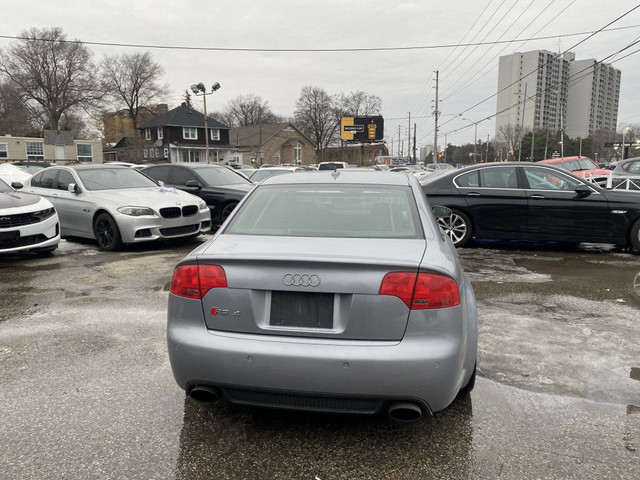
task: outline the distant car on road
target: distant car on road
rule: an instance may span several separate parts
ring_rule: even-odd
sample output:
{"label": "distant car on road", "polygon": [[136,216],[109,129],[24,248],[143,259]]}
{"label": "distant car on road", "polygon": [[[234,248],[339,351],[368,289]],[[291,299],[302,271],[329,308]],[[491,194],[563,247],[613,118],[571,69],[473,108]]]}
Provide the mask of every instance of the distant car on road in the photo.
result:
{"label": "distant car on road", "polygon": [[538,163],[551,165],[570,172],[577,176],[585,179],[604,187],[611,172],[607,169],[603,169],[590,158],[582,156],[570,156],[570,157],[546,159],[536,162]]}
{"label": "distant car on road", "polygon": [[211,217],[214,229],[219,227],[226,219],[238,203],[254,185],[246,176],[233,169],[225,166],[210,164],[197,164],[174,163],[147,167],[140,171],[157,181],[163,182],[165,186],[174,187],[202,198],[211,209]]}
{"label": "distant car on road", "polygon": [[211,227],[210,211],[204,201],[192,195],[179,191],[162,188],[154,181],[137,170],[128,167],[94,164],[57,166],[46,168],[29,179],[24,186],[25,191],[37,194],[47,199],[55,206],[59,216],[62,236],[73,236],[97,240],[99,247],[105,250],[114,250],[125,244],[164,239],[188,237],[209,231]]}
{"label": "distant car on road", "polygon": [[318,166],[318,171],[325,170],[333,170],[345,168],[349,168],[349,164],[345,162],[321,162]]}
{"label": "distant car on road", "polygon": [[[475,384],[478,328],[475,297],[450,240],[441,232],[417,181],[409,175],[385,175],[370,170],[348,171],[307,172],[271,177],[256,186],[236,209],[216,236],[178,263],[174,271],[169,295],[167,334],[169,357],[176,382],[193,398],[210,402],[222,396],[234,403],[266,407],[357,414],[387,412],[394,419],[410,421],[447,407],[457,396],[467,394]],[[433,208],[440,216],[449,210]]]}
{"label": "distant car on road", "polygon": [[[5,182],[0,179],[0,254],[30,251],[40,254],[47,254],[57,249],[60,239],[60,229],[58,216],[54,207],[49,201],[36,195],[19,192]],[[22,184],[18,182],[13,182],[16,187],[22,188]]]}
{"label": "distant car on road", "polygon": [[456,168],[452,165],[448,163],[431,163],[433,164],[428,164],[424,167],[426,171],[432,172],[444,170],[451,170]]}
{"label": "distant car on road", "polygon": [[436,172],[424,177],[420,181],[424,192],[431,203],[448,207],[452,212],[450,217],[438,219],[440,224],[457,247],[467,245],[473,238],[484,239],[498,239],[577,243],[581,242],[604,243],[631,246],[640,253],[640,196],[635,192],[607,190],[563,170],[547,164],[523,162],[502,162],[476,165],[460,170]]}

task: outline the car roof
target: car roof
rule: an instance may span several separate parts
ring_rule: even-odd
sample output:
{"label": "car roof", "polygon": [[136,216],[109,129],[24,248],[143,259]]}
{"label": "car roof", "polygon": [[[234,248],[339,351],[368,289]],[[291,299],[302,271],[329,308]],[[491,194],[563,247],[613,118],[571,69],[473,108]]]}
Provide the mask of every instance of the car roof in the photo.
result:
{"label": "car roof", "polygon": [[382,175],[378,172],[374,170],[366,170],[358,171],[354,170],[344,171],[342,169],[333,171],[328,170],[315,172],[299,172],[294,175],[283,175],[270,177],[262,182],[262,185],[287,184],[325,184],[329,183],[352,184],[400,185],[404,186],[408,185],[410,181],[408,176],[402,175]]}
{"label": "car roof", "polygon": [[585,159],[592,161],[593,160],[589,157],[583,156],[564,156],[566,157],[561,157],[542,160],[536,163],[546,163],[551,164],[560,163],[566,161]]}

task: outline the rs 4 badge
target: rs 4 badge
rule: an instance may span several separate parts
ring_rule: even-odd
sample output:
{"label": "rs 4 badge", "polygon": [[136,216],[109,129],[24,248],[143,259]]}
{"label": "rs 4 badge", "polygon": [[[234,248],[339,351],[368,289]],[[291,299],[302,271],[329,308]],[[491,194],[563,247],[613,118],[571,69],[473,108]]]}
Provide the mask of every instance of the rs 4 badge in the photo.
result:
{"label": "rs 4 badge", "polygon": [[213,307],[211,310],[211,315],[218,316],[225,316],[229,315],[234,316],[241,316],[240,311],[231,312],[227,309],[223,309],[218,307]]}

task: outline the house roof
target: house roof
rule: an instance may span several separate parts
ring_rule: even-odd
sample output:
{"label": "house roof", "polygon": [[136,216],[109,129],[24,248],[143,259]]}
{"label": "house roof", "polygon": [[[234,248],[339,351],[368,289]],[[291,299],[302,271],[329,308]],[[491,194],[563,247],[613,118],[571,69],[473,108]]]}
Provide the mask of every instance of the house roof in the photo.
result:
{"label": "house roof", "polygon": [[[156,117],[140,126],[139,129],[162,127],[168,126],[187,127],[204,128],[204,117],[203,113],[196,110],[185,105],[182,105]],[[208,116],[207,124],[208,128],[229,129],[229,127]]]}
{"label": "house roof", "polygon": [[230,143],[240,146],[256,146],[260,144],[260,131],[262,131],[262,144],[267,142],[282,132],[283,130],[288,129],[300,135],[308,144],[313,145],[312,141],[297,129],[288,121],[283,123],[279,123],[258,125],[234,128],[230,129],[229,136]]}

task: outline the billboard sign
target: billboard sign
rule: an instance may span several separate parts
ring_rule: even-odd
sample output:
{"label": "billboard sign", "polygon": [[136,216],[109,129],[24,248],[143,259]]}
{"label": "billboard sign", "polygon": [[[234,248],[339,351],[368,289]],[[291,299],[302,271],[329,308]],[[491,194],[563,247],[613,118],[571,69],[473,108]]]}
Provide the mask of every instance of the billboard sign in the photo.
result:
{"label": "billboard sign", "polygon": [[382,116],[376,116],[372,117],[343,117],[341,121],[341,140],[348,142],[367,143],[383,141],[384,135],[384,124]]}

